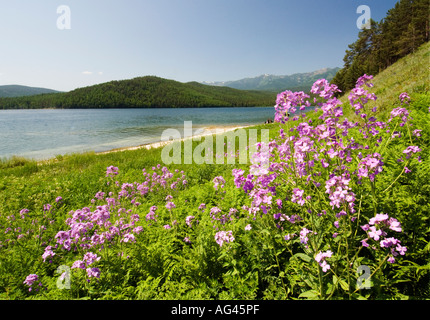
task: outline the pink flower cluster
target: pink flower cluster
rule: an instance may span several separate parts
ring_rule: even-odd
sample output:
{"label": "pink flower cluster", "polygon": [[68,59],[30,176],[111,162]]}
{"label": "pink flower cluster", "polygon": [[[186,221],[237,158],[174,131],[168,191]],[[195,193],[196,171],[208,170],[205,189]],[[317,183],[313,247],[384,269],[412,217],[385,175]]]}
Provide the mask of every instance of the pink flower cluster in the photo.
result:
{"label": "pink flower cluster", "polygon": [[[390,230],[398,232],[402,232],[401,224],[397,219],[388,217],[388,214],[376,214],[374,217],[370,219],[368,224],[361,226],[362,229],[367,232],[368,238],[361,241],[364,247],[369,247],[368,240],[372,239],[379,242],[381,248],[390,248],[390,255],[388,260],[391,264],[395,262],[395,257],[399,255],[405,255],[407,248],[402,246],[400,240],[392,237],[387,238],[388,232]],[[375,246],[374,249],[378,249]]]}
{"label": "pink flower cluster", "polygon": [[409,105],[409,104],[411,100],[411,99],[407,93],[405,92],[404,92],[399,95],[399,99],[402,104],[404,103],[408,105]]}
{"label": "pink flower cluster", "polygon": [[71,268],[74,269],[86,269],[87,274],[88,278],[94,277],[96,278],[100,278],[100,269],[95,267],[88,267],[91,265],[95,262],[99,261],[100,259],[101,258],[97,256],[97,254],[90,252],[84,253],[83,260],[76,260],[73,264]]}
{"label": "pink flower cluster", "polygon": [[[212,207],[210,211],[210,216],[212,220],[218,222],[222,225],[229,221],[232,221],[236,212],[237,212],[237,209],[233,208],[230,208],[229,212],[225,214],[223,214],[221,209],[218,207]],[[216,228],[216,226],[213,227]]]}
{"label": "pink flower cluster", "polygon": [[157,214],[156,216],[156,214],[157,206],[151,206],[149,213],[146,215],[146,219],[147,221],[152,220],[156,221]]}
{"label": "pink flower cluster", "polygon": [[[155,192],[163,190],[175,190],[182,186],[185,186],[187,183],[186,177],[183,171],[175,170],[175,173],[169,171],[168,167],[163,167],[159,164],[151,169],[153,170],[152,174],[144,169],[142,171],[145,181],[139,184],[136,184],[136,188],[140,193],[141,197],[142,196]],[[175,178],[175,174],[181,175]]]}
{"label": "pink flower cluster", "polygon": [[294,188],[293,190],[293,194],[290,202],[297,203],[302,206],[305,204],[305,200],[303,198],[304,192],[305,191],[298,188]]}
{"label": "pink flower cluster", "polygon": [[53,257],[55,254],[52,250],[53,247],[51,246],[47,246],[45,249],[44,254],[42,256],[44,263],[48,257]]}
{"label": "pink flower cluster", "polygon": [[369,76],[365,74],[357,80],[355,88],[351,90],[351,92],[348,98],[350,103],[354,109],[357,115],[365,108],[365,104],[370,100],[376,100],[376,96],[374,93],[370,93],[364,88],[365,84],[368,88],[373,87],[373,83],[368,82],[373,79],[373,76]]}
{"label": "pink flower cluster", "polygon": [[[374,86],[371,82],[373,76],[363,75],[357,81],[348,98],[353,111],[361,118],[356,123],[343,118],[343,105],[335,96],[341,91],[334,85],[323,79],[315,81],[310,93],[317,97],[310,103],[310,96],[300,92],[286,91],[278,94],[275,107],[275,121],[285,125],[279,132],[279,136],[267,143],[257,145],[257,150],[251,160],[248,174],[242,169],[233,169],[232,173],[235,186],[244,190],[250,198],[250,205],[242,206],[252,219],[271,213],[277,228],[286,233],[283,239],[299,242],[307,249],[309,242],[325,234],[315,237],[309,237],[315,234],[310,225],[316,219],[322,224],[336,228],[334,233],[330,232],[330,238],[336,238],[346,225],[346,221],[353,222],[361,216],[356,213],[356,199],[357,189],[368,183],[375,185],[377,176],[384,172],[385,158],[385,149],[379,148],[377,152],[375,147],[386,146],[392,138],[390,121],[398,117],[403,125],[411,120],[409,113],[405,108],[394,109],[388,122],[377,121],[376,107],[370,109],[366,104],[377,99],[376,95],[367,91]],[[399,241],[384,237],[385,227],[394,231],[398,230],[397,220],[389,219],[385,222],[371,220],[369,227],[369,237],[380,236],[381,247],[393,249],[391,255],[404,254],[406,248],[401,246]],[[306,112],[297,117],[293,114],[298,110],[302,111],[311,105],[319,107],[315,110],[320,113],[321,124],[313,125],[312,120],[306,118]],[[331,267],[325,260],[332,256],[332,251],[317,253],[316,258],[325,273]],[[420,150],[417,146],[410,146],[402,152],[408,160]],[[291,209],[292,203],[299,213],[287,215],[285,208]],[[409,97],[405,92],[399,97],[402,103],[408,103]],[[349,131],[359,131],[361,136],[351,135]],[[420,136],[420,130],[415,130],[413,135]],[[398,129],[398,123],[393,123]]]}
{"label": "pink flower cluster", "polygon": [[190,216],[192,215],[186,217],[186,223],[189,228],[192,228],[193,219],[195,222],[196,223],[198,223],[198,220],[195,220],[195,216]]}
{"label": "pink flower cluster", "polygon": [[39,279],[39,278],[37,274],[32,274],[28,275],[23,283],[30,287],[29,288],[28,291],[30,292],[34,289],[36,290],[34,291],[39,291],[39,287],[42,287],[42,284],[43,283],[39,282],[36,287],[35,285],[37,281],[38,283]]}
{"label": "pink flower cluster", "polygon": [[310,97],[303,92],[293,92],[288,90],[277,95],[276,103],[275,108],[276,113],[275,114],[275,121],[285,123],[285,120],[289,118],[291,114],[295,113],[298,106],[301,111],[307,106],[309,108],[310,104],[304,100]]}
{"label": "pink flower cluster", "polygon": [[106,177],[113,177],[119,173],[118,170],[119,170],[118,167],[110,166],[108,167],[107,168],[106,173]]}
{"label": "pink flower cluster", "polygon": [[342,176],[338,176],[334,175],[328,180],[327,180],[325,184],[326,192],[329,196],[331,206],[334,210],[334,207],[340,208],[342,204],[347,203],[351,211],[351,212],[355,212],[354,209],[355,194],[351,190],[349,186],[350,179],[344,173]]}
{"label": "pink flower cluster", "polygon": [[235,239],[232,233],[232,231],[220,231],[215,234],[215,240],[217,244],[221,247],[222,247],[224,243],[230,243],[234,241]]}
{"label": "pink flower cluster", "polygon": [[399,124],[401,127],[405,125],[409,119],[409,112],[406,108],[400,107],[393,109],[390,114],[390,119],[387,121],[389,122],[393,121],[396,118],[400,118],[400,120],[401,120]]}
{"label": "pink flower cluster", "polygon": [[224,188],[226,180],[225,182],[225,180],[222,176],[218,176],[213,179],[213,181],[215,190],[218,190],[218,188]]}
{"label": "pink flower cluster", "polygon": [[329,250],[325,251],[327,252],[321,252],[321,251],[316,255],[315,259],[319,264],[322,269],[323,272],[327,272],[330,268],[330,266],[327,262],[326,259],[331,257],[333,253]]}
{"label": "pink flower cluster", "polygon": [[[69,229],[58,231],[54,238],[56,244],[46,246],[42,257],[44,261],[57,255],[55,250],[80,251],[86,251],[82,260],[76,260],[73,264],[72,269],[85,269],[89,278],[100,278],[100,269],[91,265],[102,258],[92,251],[100,250],[106,246],[110,246],[121,243],[135,243],[139,234],[143,231],[143,227],[137,224],[140,220],[140,215],[127,208],[140,206],[139,198],[145,197],[152,193],[176,189],[178,183],[186,186],[186,180],[183,172],[176,171],[180,176],[175,179],[175,174],[171,172],[165,167],[161,168],[161,164],[156,166],[152,174],[143,169],[143,176],[147,179],[142,183],[126,183],[120,184],[117,180],[115,184],[118,188],[117,195],[110,191],[107,198],[105,192],[101,191],[97,192],[92,201],[93,207],[87,207],[69,212],[69,217],[65,221]],[[151,206],[149,212],[146,216],[147,221],[157,221],[157,206]],[[117,167],[109,166],[106,171],[106,176],[110,178],[117,175],[119,171]],[[173,196],[167,195],[166,200],[166,209],[171,210],[177,206],[171,200]],[[22,216],[29,211],[22,210]],[[45,205],[45,211],[51,211]]]}
{"label": "pink flower cluster", "polygon": [[357,170],[357,175],[359,179],[364,178],[362,177],[367,177],[371,180],[369,181],[374,181],[377,174],[380,174],[383,170],[383,166],[384,164],[381,159],[382,158],[380,154],[378,153],[374,153],[372,154],[368,154],[359,164]]}
{"label": "pink flower cluster", "polygon": [[232,173],[234,177],[234,183],[237,188],[243,188],[244,191],[247,192],[253,189],[254,187],[252,180],[254,176],[250,174],[245,178],[243,175],[244,175],[244,170],[240,169],[234,169],[233,168]]}

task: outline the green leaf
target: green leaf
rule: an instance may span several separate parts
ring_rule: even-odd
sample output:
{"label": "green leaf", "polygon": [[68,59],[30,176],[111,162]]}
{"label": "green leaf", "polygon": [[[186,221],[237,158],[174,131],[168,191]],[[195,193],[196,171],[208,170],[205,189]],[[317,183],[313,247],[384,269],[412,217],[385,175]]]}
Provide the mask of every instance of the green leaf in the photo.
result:
{"label": "green leaf", "polygon": [[271,265],[264,270],[267,271],[273,268],[278,267],[278,265]]}
{"label": "green leaf", "polygon": [[300,298],[302,298],[315,299],[319,297],[319,295],[318,291],[314,290],[310,290],[300,294],[299,297]]}
{"label": "green leaf", "polygon": [[327,287],[326,294],[329,295],[333,293],[335,289],[335,286],[333,284],[329,283],[328,282]]}
{"label": "green leaf", "polygon": [[336,275],[333,275],[333,284],[335,284],[335,286],[338,282],[339,283],[341,287],[344,291],[349,291],[349,287],[346,281],[343,280],[338,278]]}
{"label": "green leaf", "polygon": [[299,258],[306,262],[310,262],[312,259],[313,258],[308,255],[302,253],[298,253],[294,255],[294,256]]}
{"label": "green leaf", "polygon": [[316,288],[317,286],[316,282],[314,281],[309,280],[311,279],[305,279],[304,281],[308,286],[312,288]]}
{"label": "green leaf", "polygon": [[267,229],[262,229],[264,230],[260,230],[261,235],[262,234],[265,234],[270,236],[271,234],[269,230]]}
{"label": "green leaf", "polygon": [[357,293],[353,293],[352,296],[353,299],[362,300],[367,300],[367,298]]}
{"label": "green leaf", "polygon": [[339,278],[339,282],[341,286],[341,288],[345,291],[349,291],[349,287],[348,285],[344,280],[340,279]]}

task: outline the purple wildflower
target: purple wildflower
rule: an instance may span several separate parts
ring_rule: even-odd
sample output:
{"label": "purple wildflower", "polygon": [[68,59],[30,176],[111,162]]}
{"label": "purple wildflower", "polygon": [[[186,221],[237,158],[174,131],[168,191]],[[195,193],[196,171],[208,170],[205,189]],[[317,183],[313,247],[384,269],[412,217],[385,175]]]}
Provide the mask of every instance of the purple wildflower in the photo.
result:
{"label": "purple wildflower", "polygon": [[226,180],[225,182],[225,180],[222,176],[218,176],[213,179],[213,181],[215,190],[218,190],[218,187],[223,188],[224,188]]}
{"label": "purple wildflower", "polygon": [[168,203],[167,201],[166,207],[168,210],[172,210],[173,208],[177,208],[176,207],[174,203],[169,201]]}
{"label": "purple wildflower", "polygon": [[221,248],[224,243],[230,243],[234,241],[235,239],[232,234],[232,231],[220,231],[215,234],[215,239],[217,243],[218,243]]}
{"label": "purple wildflower", "polygon": [[45,251],[43,255],[42,256],[44,263],[46,260],[46,258],[51,257],[52,257],[56,254],[52,251],[52,246],[47,246],[45,249]]}
{"label": "purple wildflower", "polygon": [[316,255],[315,259],[319,264],[322,268],[323,272],[327,272],[330,268],[330,266],[325,260],[326,258],[330,258],[331,257],[333,253],[329,250],[325,252],[321,252],[321,251]]}
{"label": "purple wildflower", "polygon": [[88,252],[84,255],[83,260],[86,264],[88,266],[95,262],[100,260],[100,257],[97,256],[97,254],[90,252]]}
{"label": "purple wildflower", "polygon": [[187,216],[186,219],[186,223],[191,229],[192,225],[192,220],[196,217],[194,216]]}
{"label": "purple wildflower", "polygon": [[110,167],[107,167],[106,173],[106,177],[112,177],[118,174],[118,170],[119,170],[118,168],[113,166],[108,166]]}
{"label": "purple wildflower", "polygon": [[400,94],[399,99],[401,103],[409,104],[410,103],[410,99],[409,95],[405,92],[404,92]]}
{"label": "purple wildflower", "polygon": [[294,188],[293,191],[293,195],[291,199],[291,200],[293,203],[297,203],[302,206],[305,204],[305,200],[303,198],[304,190],[302,190],[298,188]]}
{"label": "purple wildflower", "polygon": [[23,283],[31,287],[34,283],[34,282],[38,281],[38,275],[36,274],[31,274],[29,275],[28,275]]}
{"label": "purple wildflower", "polygon": [[87,268],[86,271],[89,278],[93,277],[98,278],[100,278],[100,272],[99,268]]}
{"label": "purple wildflower", "polygon": [[85,262],[81,260],[76,260],[73,264],[71,268],[73,269],[74,268],[85,269]]}

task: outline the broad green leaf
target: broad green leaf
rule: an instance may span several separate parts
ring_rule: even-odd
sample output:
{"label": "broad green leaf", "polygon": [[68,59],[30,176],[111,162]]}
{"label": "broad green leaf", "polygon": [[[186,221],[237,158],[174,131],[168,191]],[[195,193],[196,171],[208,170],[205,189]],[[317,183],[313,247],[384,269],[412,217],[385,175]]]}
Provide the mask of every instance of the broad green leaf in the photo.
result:
{"label": "broad green leaf", "polygon": [[339,283],[341,287],[344,291],[349,291],[349,287],[346,281],[343,280],[338,278],[336,275],[333,275],[333,284],[335,284],[335,286],[338,282]]}
{"label": "broad green leaf", "polygon": [[326,294],[329,295],[333,293],[335,289],[335,286],[333,284],[329,283],[328,282],[327,287]]}
{"label": "broad green leaf", "polygon": [[348,285],[344,280],[340,279],[339,278],[339,282],[343,290],[348,291],[349,291],[349,287]]}
{"label": "broad green leaf", "polygon": [[317,288],[317,285],[315,281],[311,281],[310,279],[305,279],[304,282],[310,287],[314,289]]}
{"label": "broad green leaf", "polygon": [[301,253],[296,253],[298,254],[293,255],[301,259],[306,262],[310,262],[312,259],[313,258],[305,254]]}
{"label": "broad green leaf", "polygon": [[353,299],[362,300],[367,300],[367,298],[357,293],[353,293],[352,296]]}
{"label": "broad green leaf", "polygon": [[319,295],[318,291],[314,290],[310,290],[300,294],[299,297],[300,298],[302,298],[315,299],[319,297]]}

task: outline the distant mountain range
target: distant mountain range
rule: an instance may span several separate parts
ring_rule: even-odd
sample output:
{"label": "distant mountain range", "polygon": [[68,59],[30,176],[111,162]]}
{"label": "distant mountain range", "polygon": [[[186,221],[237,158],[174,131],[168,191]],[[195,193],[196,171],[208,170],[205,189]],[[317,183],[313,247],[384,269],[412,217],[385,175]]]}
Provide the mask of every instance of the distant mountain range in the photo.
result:
{"label": "distant mountain range", "polygon": [[215,86],[225,86],[242,90],[259,90],[277,92],[288,90],[295,91],[308,91],[316,80],[323,78],[329,81],[332,79],[340,68],[325,68],[313,72],[305,73],[298,73],[290,75],[274,75],[266,74],[251,78],[247,78],[239,80],[233,81],[209,82],[202,82],[203,84]]}
{"label": "distant mountain range", "polygon": [[43,88],[33,87],[18,85],[2,85],[4,86],[0,86],[0,97],[15,97],[28,96],[41,94],[54,93],[58,93],[59,91]]}

